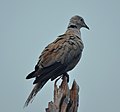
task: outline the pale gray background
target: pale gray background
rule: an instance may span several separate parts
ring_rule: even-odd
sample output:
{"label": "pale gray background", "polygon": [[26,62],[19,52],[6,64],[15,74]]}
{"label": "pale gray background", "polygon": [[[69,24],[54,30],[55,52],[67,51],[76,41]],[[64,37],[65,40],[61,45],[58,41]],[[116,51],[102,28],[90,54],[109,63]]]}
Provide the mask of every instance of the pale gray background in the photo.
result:
{"label": "pale gray background", "polygon": [[43,49],[47,44],[51,42],[59,35],[64,33],[68,24],[69,19],[73,16],[77,14],[83,17],[91,30],[89,31],[86,29],[82,29],[82,38],[84,42],[85,46],[82,57],[81,61],[73,71],[69,73],[70,75],[70,81],[69,85],[71,85],[74,78],[80,86],[80,101],[79,112],[120,112],[120,1],[118,0],[58,0],[20,0],[0,0],[0,112],[44,112],[44,110],[47,106],[48,102],[52,100],[53,90],[53,82],[48,82],[47,84],[37,96],[32,104],[27,108],[23,109],[23,106],[26,99],[32,88],[32,84],[33,80],[29,81],[25,79],[26,75],[33,70],[35,64],[37,63],[39,55]]}

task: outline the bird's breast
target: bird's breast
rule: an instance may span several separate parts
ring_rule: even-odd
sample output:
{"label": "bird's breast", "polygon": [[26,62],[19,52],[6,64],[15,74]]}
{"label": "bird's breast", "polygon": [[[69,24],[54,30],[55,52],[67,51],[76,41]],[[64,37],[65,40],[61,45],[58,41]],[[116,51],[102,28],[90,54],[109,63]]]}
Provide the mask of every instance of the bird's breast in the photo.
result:
{"label": "bird's breast", "polygon": [[65,45],[65,49],[66,51],[65,50],[66,56],[65,54],[66,57],[64,59],[64,64],[65,62],[67,66],[66,71],[68,71],[72,69],[76,66],[80,59],[82,54],[82,51],[84,47],[82,40],[78,37],[76,36],[72,36],[66,41]]}

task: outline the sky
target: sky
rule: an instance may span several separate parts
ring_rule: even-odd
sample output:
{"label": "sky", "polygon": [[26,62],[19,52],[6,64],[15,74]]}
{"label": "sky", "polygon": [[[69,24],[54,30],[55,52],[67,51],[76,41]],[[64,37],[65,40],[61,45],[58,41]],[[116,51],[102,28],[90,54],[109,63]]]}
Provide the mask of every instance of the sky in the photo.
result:
{"label": "sky", "polygon": [[57,38],[57,37],[65,32],[70,18],[75,15],[78,15],[83,17],[86,23],[90,28],[90,30],[85,29],[81,29],[82,38],[85,47],[83,53],[82,57],[79,63],[73,70],[69,72],[70,78],[69,86],[71,86],[74,78],[80,87],[79,112],[120,112],[120,12],[120,0],[65,0],[50,0],[40,0],[0,0],[0,77],[0,111],[7,112],[44,112],[48,105],[48,102],[53,100],[53,88],[54,82],[49,81],[41,91],[37,95],[34,101],[28,107],[23,109],[23,105],[33,86],[32,84],[33,80],[26,80],[25,78],[33,69],[38,60],[38,58],[43,49],[51,42]]}

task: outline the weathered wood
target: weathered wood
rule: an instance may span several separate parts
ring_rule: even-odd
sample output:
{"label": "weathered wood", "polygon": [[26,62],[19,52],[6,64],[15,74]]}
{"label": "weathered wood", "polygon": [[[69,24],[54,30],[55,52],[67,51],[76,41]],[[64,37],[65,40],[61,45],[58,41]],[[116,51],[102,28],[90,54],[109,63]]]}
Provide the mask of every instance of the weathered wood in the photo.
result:
{"label": "weathered wood", "polygon": [[74,79],[72,86],[72,87],[70,90],[67,82],[67,78],[65,77],[64,77],[62,82],[60,86],[59,85],[59,89],[57,86],[57,82],[59,79],[56,80],[54,84],[54,99],[53,103],[52,101],[48,103],[48,108],[46,108],[46,112],[77,112],[79,103],[79,94],[78,96],[79,91],[79,87]]}

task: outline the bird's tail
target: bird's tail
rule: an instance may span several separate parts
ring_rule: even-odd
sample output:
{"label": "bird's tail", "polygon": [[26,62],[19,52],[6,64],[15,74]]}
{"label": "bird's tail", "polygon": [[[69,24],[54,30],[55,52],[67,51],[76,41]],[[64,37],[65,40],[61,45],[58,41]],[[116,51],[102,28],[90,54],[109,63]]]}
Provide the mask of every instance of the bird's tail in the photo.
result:
{"label": "bird's tail", "polygon": [[26,101],[24,105],[24,107],[26,107],[30,104],[28,103],[33,103],[31,102],[35,99],[34,98],[36,95],[42,88],[46,83],[48,80],[47,80],[40,82],[36,83],[36,84],[32,90]]}

